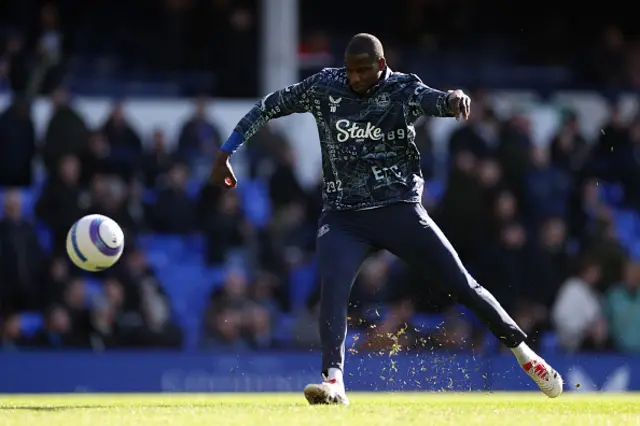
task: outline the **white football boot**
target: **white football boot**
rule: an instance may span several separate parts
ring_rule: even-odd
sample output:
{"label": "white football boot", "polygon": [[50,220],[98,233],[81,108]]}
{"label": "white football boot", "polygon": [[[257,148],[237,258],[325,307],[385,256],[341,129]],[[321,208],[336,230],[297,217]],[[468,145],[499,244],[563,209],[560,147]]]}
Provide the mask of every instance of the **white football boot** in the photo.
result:
{"label": "white football boot", "polygon": [[344,384],[341,380],[334,378],[332,379],[326,379],[320,384],[310,384],[305,387],[304,392],[305,397],[310,405],[349,405],[349,401],[346,395]]}
{"label": "white football boot", "polygon": [[563,380],[560,374],[551,367],[544,359],[538,357],[521,365],[524,370],[533,380],[539,387],[544,394],[550,398],[557,398],[563,391]]}

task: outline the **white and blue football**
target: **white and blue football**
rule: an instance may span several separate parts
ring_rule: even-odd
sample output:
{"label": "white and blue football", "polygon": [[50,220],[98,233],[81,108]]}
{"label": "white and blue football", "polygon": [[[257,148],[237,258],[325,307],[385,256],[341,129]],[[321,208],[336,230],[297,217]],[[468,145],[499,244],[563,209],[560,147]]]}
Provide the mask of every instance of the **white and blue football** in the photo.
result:
{"label": "white and blue football", "polygon": [[121,256],[124,246],[124,235],[122,230],[116,222],[108,217],[96,214],[92,214],[83,217],[76,222],[70,230],[67,236],[66,247],[68,255],[75,265],[84,270],[92,272],[96,272],[108,269],[116,263]]}

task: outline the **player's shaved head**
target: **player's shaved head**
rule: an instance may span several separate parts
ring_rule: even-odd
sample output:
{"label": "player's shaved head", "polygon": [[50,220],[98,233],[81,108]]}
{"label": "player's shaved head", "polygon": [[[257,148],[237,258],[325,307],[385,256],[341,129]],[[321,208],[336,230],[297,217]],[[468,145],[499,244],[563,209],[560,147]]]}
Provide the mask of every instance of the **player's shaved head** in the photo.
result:
{"label": "player's shaved head", "polygon": [[368,57],[369,60],[375,61],[380,59],[384,59],[384,52],[382,44],[380,40],[372,34],[364,33],[359,33],[352,37],[352,38],[347,46],[345,54],[346,56],[361,57]]}
{"label": "player's shaved head", "polygon": [[382,44],[378,38],[368,33],[359,33],[354,36],[349,43],[345,51],[345,66],[347,71],[347,75],[351,88],[358,93],[364,93],[379,81],[382,71],[386,66]]}

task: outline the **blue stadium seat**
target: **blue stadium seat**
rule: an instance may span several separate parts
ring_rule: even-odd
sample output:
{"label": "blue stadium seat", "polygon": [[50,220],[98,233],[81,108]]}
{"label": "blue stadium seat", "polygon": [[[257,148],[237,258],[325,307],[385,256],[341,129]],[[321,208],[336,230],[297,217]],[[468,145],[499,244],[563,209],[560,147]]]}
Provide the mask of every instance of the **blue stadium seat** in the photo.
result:
{"label": "blue stadium seat", "polygon": [[165,289],[169,292],[173,293],[173,296],[182,297],[195,288],[200,288],[204,285],[202,283],[204,279],[204,268],[193,267],[180,265],[165,269],[161,280]]}
{"label": "blue stadium seat", "polygon": [[146,250],[146,257],[148,262],[152,269],[158,273],[162,273],[166,268],[170,267],[170,258],[165,252],[159,251],[150,251]]}
{"label": "blue stadium seat", "polygon": [[317,261],[315,258],[304,265],[299,266],[292,270],[290,274],[290,294],[292,306],[294,308],[303,307],[306,303],[317,283]]}
{"label": "blue stadium seat", "polygon": [[622,202],[624,198],[624,190],[622,186],[618,183],[611,183],[603,181],[600,181],[598,185],[602,199],[608,204],[614,206],[619,206]]}
{"label": "blue stadium seat", "polygon": [[636,231],[636,214],[633,210],[619,209],[614,210],[614,220],[618,237],[621,243],[626,247],[630,247],[635,239]]}
{"label": "blue stadium seat", "polygon": [[35,217],[35,205],[37,201],[39,194],[37,190],[33,188],[21,188],[20,192],[22,196],[23,208],[23,214],[25,218],[32,219]]}
{"label": "blue stadium seat", "polygon": [[146,188],[143,192],[142,197],[142,201],[147,204],[154,205],[157,201],[157,192],[155,189],[151,188]]}
{"label": "blue stadium seat", "polygon": [[186,351],[197,349],[200,338],[202,327],[202,320],[199,318],[190,318],[183,324],[184,338],[183,347]]}
{"label": "blue stadium seat", "polygon": [[638,238],[633,244],[630,251],[630,256],[631,256],[633,260],[638,261],[640,262],[640,238]]}
{"label": "blue stadium seat", "polygon": [[427,195],[427,199],[431,202],[435,202],[435,203],[439,202],[444,194],[446,189],[446,185],[442,181],[438,180],[432,180],[427,182],[425,186],[425,191]]}
{"label": "blue stadium seat", "polygon": [[51,231],[47,225],[40,221],[35,221],[35,230],[39,243],[43,250],[47,253],[51,253],[53,250],[53,236]]}
{"label": "blue stadium seat", "polygon": [[437,329],[441,327],[444,323],[444,316],[440,314],[415,314],[411,321],[411,325],[417,329],[422,332],[427,331],[432,331]]}
{"label": "blue stadium seat", "polygon": [[189,305],[189,300],[185,297],[179,297],[173,296],[171,298],[173,303],[172,307],[175,314],[175,319],[178,324],[182,327],[186,327],[189,323],[194,321],[198,319],[198,316],[192,309]]}
{"label": "blue stadium seat", "polygon": [[153,238],[153,235],[145,234],[140,234],[137,238],[136,243],[139,248],[143,250],[147,249],[149,245],[149,241]]}
{"label": "blue stadium seat", "polygon": [[86,292],[86,296],[85,302],[88,308],[93,307],[96,299],[103,291],[102,286],[102,282],[98,279],[91,276],[85,276],[84,279]]}
{"label": "blue stadium seat", "polygon": [[183,256],[184,256],[186,243],[184,237],[177,235],[146,235],[138,238],[137,242],[142,250],[145,251],[150,262],[152,262],[152,258],[162,258],[166,260],[182,260]]}
{"label": "blue stadium seat", "polygon": [[196,199],[201,190],[202,185],[202,181],[199,179],[190,179],[187,186],[187,192],[190,197]]}
{"label": "blue stadium seat", "polygon": [[40,330],[44,327],[44,319],[42,315],[38,312],[24,312],[20,314],[20,325],[22,334],[26,337],[31,337]]}
{"label": "blue stadium seat", "polygon": [[167,267],[160,275],[160,279],[167,294],[171,301],[177,322],[182,326],[185,332],[185,347],[190,348],[195,347],[199,338],[202,320],[212,291],[223,283],[226,272],[222,267],[207,267],[197,262],[193,262],[189,264],[180,264]]}
{"label": "blue stadium seat", "polygon": [[274,335],[274,340],[281,344],[286,344],[290,343],[293,337],[293,331],[295,324],[295,317],[291,315],[287,314],[282,314],[277,320],[277,322],[274,327],[275,328]]}
{"label": "blue stadium seat", "polygon": [[151,243],[149,249],[161,250],[165,250],[169,254],[179,253],[183,251],[185,247],[185,241],[183,236],[179,235],[156,235],[151,239]]}
{"label": "blue stadium seat", "polygon": [[226,270],[222,267],[216,266],[210,266],[205,268],[204,273],[206,278],[211,280],[214,286],[219,286],[224,282],[226,274]]}
{"label": "blue stadium seat", "polygon": [[200,235],[193,235],[191,236],[187,236],[184,241],[184,254],[190,257],[198,259],[203,259],[206,252],[206,240],[204,236]]}
{"label": "blue stadium seat", "polygon": [[166,292],[171,299],[178,314],[189,316],[194,314],[199,315],[204,310],[208,297],[212,290],[221,284],[224,278],[224,274],[220,269],[214,268],[206,268],[205,266],[194,263],[189,265],[175,265],[165,269],[159,278]]}
{"label": "blue stadium seat", "polygon": [[177,298],[173,295],[169,294],[171,300],[173,311],[175,315],[175,319],[178,325],[184,328],[189,320],[193,319],[194,315],[190,313],[188,304],[185,298]]}
{"label": "blue stadium seat", "polygon": [[260,180],[250,180],[242,184],[239,192],[241,199],[241,203],[246,217],[253,225],[259,228],[263,228],[268,223],[271,213],[271,209],[269,197],[269,192],[266,183]]}
{"label": "blue stadium seat", "polygon": [[201,331],[204,314],[209,302],[209,295],[214,284],[201,282],[200,285],[191,287],[188,283],[180,283],[174,282],[171,288],[166,288],[168,294],[172,301],[172,306],[176,321],[182,328],[185,334],[184,348],[187,350],[193,349],[197,346]]}
{"label": "blue stadium seat", "polygon": [[501,348],[500,344],[493,334],[488,332],[484,334],[482,343],[483,345],[483,353],[490,354],[499,352]]}
{"label": "blue stadium seat", "polygon": [[541,335],[540,340],[540,349],[543,354],[554,353],[559,350],[558,338],[556,333],[550,331]]}

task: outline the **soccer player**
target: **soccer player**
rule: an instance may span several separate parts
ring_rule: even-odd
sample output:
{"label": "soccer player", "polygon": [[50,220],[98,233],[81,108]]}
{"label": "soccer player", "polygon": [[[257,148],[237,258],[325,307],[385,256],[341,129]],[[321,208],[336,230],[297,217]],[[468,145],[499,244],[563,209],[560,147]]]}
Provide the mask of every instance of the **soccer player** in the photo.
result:
{"label": "soccer player", "polygon": [[229,162],[229,156],[271,119],[298,113],[311,113],[315,118],[320,138],[322,157],[324,205],[317,234],[317,252],[321,282],[321,302],[320,325],[322,348],[322,383],[308,385],[303,393],[310,404],[348,404],[343,377],[348,301],[352,285],[363,261],[375,249],[385,249],[401,258],[413,269],[436,280],[459,302],[470,308],[499,340],[513,351],[518,363],[548,397],[556,398],[564,389],[561,376],[525,343],[526,335],[490,293],[474,280],[464,267],[455,250],[421,204],[424,182],[420,167],[419,153],[414,141],[415,134],[414,123],[420,116],[447,117],[466,120],[470,113],[470,99],[462,90],[442,91],[428,87],[415,75],[391,71],[386,62],[382,44],[375,36],[362,33],[354,36],[346,48],[344,68],[326,68],[298,83],[266,95],[239,122],[214,161],[211,176],[212,183],[228,188],[236,188],[237,181]]}

